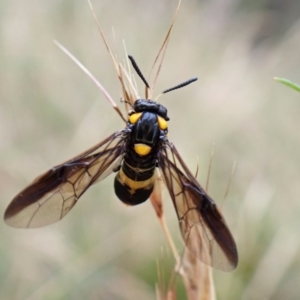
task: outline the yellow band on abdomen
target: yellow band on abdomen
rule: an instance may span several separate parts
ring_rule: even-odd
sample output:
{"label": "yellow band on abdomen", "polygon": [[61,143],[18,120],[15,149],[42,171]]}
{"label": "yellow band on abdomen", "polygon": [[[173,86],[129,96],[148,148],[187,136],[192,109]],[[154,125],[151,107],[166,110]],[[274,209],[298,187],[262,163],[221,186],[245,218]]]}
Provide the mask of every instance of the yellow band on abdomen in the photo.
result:
{"label": "yellow band on abdomen", "polygon": [[127,176],[125,174],[122,168],[121,168],[118,175],[119,177],[120,182],[122,185],[126,185],[131,188],[132,193],[134,193],[135,190],[140,189],[148,189],[152,187],[154,183],[156,177],[152,176],[148,179],[143,181],[136,181],[132,179],[131,179]]}

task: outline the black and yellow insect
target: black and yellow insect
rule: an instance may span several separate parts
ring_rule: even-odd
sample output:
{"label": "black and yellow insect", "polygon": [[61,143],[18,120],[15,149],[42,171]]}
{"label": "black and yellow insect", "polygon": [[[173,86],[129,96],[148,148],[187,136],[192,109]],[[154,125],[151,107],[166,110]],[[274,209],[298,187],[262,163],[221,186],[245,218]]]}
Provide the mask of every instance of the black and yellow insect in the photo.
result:
{"label": "black and yellow insect", "polygon": [[[167,135],[169,118],[165,107],[150,99],[137,99],[132,105],[133,110],[129,114],[125,129],[116,132],[92,148],[68,161],[55,167],[38,177],[12,200],[5,213],[5,222],[10,226],[22,228],[31,228],[44,226],[60,220],[68,213],[87,189],[93,184],[102,180],[112,173],[116,172],[114,184],[115,193],[120,200],[130,205],[137,205],[147,200],[153,191],[157,178],[157,169],[159,169],[174,205],[177,214],[182,235],[189,250],[204,262],[218,269],[229,271],[236,267],[238,260],[236,245],[230,232],[221,214],[213,201],[203,189],[183,161],[174,145],[169,141]],[[133,58],[129,56],[134,68],[147,87],[149,86]],[[163,92],[164,93],[184,86],[196,80],[196,77]]]}

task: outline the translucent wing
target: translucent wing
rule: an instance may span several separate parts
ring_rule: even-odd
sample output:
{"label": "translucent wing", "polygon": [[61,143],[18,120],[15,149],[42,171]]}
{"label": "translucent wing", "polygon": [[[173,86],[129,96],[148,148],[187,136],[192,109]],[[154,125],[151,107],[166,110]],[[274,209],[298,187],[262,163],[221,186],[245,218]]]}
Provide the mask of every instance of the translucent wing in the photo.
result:
{"label": "translucent wing", "polygon": [[37,178],[14,198],[6,210],[4,217],[6,223],[11,226],[21,228],[41,227],[61,220],[70,210],[74,206],[81,195],[94,183],[103,179],[110,174],[120,165],[123,157],[126,140],[125,134],[121,131],[113,134],[103,141],[85,152],[66,162],[51,169]]}
{"label": "translucent wing", "polygon": [[216,268],[225,271],[230,271],[236,268],[238,260],[237,248],[233,238],[221,214],[217,208],[214,202],[207,194],[193,176],[185,164],[172,143],[166,141],[159,154],[158,164],[161,169],[165,183],[168,189],[177,213],[181,232],[188,249],[203,262]]}

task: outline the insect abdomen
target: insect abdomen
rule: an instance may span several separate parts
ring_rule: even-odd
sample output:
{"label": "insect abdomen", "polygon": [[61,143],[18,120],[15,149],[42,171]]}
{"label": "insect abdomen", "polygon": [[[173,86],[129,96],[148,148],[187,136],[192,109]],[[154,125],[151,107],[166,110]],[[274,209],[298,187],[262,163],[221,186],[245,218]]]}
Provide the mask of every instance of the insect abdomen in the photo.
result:
{"label": "insect abdomen", "polygon": [[130,167],[127,164],[125,160],[124,163],[115,178],[114,186],[115,192],[118,198],[123,202],[129,205],[136,205],[142,203],[148,199],[153,191],[154,183],[155,178],[154,177],[155,166],[152,168],[145,171],[141,170],[139,172],[135,172],[135,175],[129,177],[127,172]]}

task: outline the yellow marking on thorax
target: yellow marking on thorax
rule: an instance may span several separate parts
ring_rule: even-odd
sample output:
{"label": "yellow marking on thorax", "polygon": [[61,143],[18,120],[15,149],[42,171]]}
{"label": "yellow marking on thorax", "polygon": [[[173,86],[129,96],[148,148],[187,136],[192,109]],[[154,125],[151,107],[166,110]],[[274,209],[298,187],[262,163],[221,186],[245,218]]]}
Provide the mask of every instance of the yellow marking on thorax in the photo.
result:
{"label": "yellow marking on thorax", "polygon": [[138,123],[137,122],[140,118],[142,114],[142,112],[138,113],[133,113],[133,114],[129,116],[129,122],[132,124]]}
{"label": "yellow marking on thorax", "polygon": [[141,156],[144,156],[150,153],[151,149],[151,147],[145,144],[134,144],[134,149],[137,154]]}
{"label": "yellow marking on thorax", "polygon": [[159,116],[157,116],[157,120],[160,128],[162,130],[166,130],[168,126],[167,121],[163,118]]}

